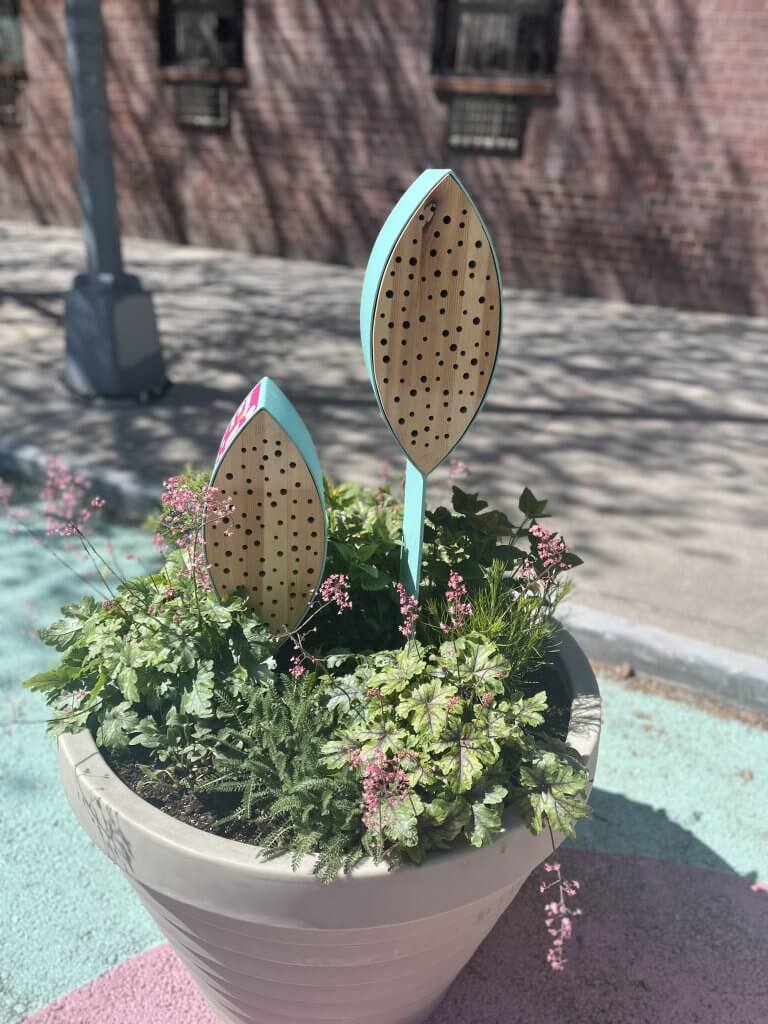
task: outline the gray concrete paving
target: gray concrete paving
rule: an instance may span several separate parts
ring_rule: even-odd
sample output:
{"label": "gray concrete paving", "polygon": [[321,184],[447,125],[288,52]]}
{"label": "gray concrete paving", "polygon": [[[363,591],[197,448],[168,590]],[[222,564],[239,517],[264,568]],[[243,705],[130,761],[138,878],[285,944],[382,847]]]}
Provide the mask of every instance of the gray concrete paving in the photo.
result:
{"label": "gray concrete paving", "polygon": [[[555,524],[587,562],[575,575],[578,604],[754,656],[768,657],[768,544],[765,537],[768,518],[768,321],[516,292],[506,293],[504,349],[489,402],[455,455],[471,467],[468,485],[508,508],[525,484],[550,500]],[[232,409],[252,383],[266,373],[278,379],[309,424],[327,474],[376,482],[383,461],[399,465],[398,451],[378,415],[359,351],[357,318],[360,270],[135,240],[126,241],[127,263],[154,291],[173,388],[160,402],[142,408],[130,402],[78,402],[61,385],[63,294],[84,257],[77,232],[5,222],[0,226],[0,446],[41,449],[157,487],[185,461],[209,465]],[[436,475],[430,494],[444,498],[448,488],[444,469]]]}

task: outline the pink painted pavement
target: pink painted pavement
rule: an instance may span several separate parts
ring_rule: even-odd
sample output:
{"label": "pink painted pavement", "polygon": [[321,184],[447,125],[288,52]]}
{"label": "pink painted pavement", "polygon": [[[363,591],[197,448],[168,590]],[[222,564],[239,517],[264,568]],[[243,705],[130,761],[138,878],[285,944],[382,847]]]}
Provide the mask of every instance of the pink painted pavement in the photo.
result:
{"label": "pink painted pavement", "polygon": [[[530,880],[456,982],[429,1024],[694,1024],[753,1024],[768,1017],[768,891],[742,877],[645,858],[569,850],[560,856],[566,874],[581,880],[580,904],[584,909],[567,952],[569,962],[563,974],[553,974],[544,962],[547,946],[537,876]],[[170,948],[164,944],[126,962],[26,1019],[26,1024],[217,1024]]]}

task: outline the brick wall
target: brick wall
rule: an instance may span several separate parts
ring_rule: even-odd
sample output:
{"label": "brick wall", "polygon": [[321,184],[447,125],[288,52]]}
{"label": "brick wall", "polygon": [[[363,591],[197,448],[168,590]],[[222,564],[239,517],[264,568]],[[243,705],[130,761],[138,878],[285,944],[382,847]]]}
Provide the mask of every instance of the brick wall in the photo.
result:
{"label": "brick wall", "polygon": [[[225,134],[181,129],[174,123],[173,90],[158,73],[154,0],[102,0],[110,50],[110,97],[122,220],[126,233],[342,262],[363,263],[378,227],[399,194],[425,166],[453,166],[472,191],[493,232],[506,284],[693,308],[768,314],[768,4],[755,0],[566,0],[555,101],[541,101],[530,116],[523,159],[448,151],[446,144],[446,109],[429,82],[434,5],[424,0],[246,0],[248,85],[234,90],[231,130]],[[63,0],[27,0],[22,4],[26,70],[24,126],[0,129],[0,217],[76,224],[77,212],[64,59]]]}

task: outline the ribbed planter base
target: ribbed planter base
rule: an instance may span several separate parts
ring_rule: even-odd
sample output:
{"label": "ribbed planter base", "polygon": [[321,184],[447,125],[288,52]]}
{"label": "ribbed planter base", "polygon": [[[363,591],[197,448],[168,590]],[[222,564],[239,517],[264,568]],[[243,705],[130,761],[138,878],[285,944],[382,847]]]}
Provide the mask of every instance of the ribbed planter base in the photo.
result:
{"label": "ribbed planter base", "polygon": [[[310,859],[294,874],[287,857],[262,862],[253,847],[202,832],[165,815],[128,789],[105,763],[88,732],[62,737],[59,742],[60,771],[67,796],[81,824],[101,850],[121,868],[220,1019],[227,1024],[415,1024],[426,1019],[535,867],[552,852],[548,834],[535,837],[510,813],[504,833],[489,848],[456,850],[430,857],[422,867],[407,865],[394,872],[366,862],[328,887],[312,876]],[[600,730],[600,699],[595,678],[583,653],[567,633],[562,633],[557,667],[574,698],[568,740],[582,754],[593,777]]]}

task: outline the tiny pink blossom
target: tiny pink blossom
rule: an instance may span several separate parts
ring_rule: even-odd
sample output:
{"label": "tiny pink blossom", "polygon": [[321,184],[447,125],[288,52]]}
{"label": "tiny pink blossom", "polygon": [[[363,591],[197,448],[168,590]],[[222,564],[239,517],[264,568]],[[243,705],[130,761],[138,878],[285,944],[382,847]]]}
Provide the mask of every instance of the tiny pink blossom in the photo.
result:
{"label": "tiny pink blossom", "polygon": [[566,897],[574,896],[579,888],[579,881],[564,879],[561,873],[561,865],[556,862],[543,864],[543,869],[546,873],[557,875],[553,881],[540,883],[539,892],[543,894],[555,888],[559,898],[547,902],[544,907],[546,929],[551,941],[547,954],[547,962],[552,970],[563,971],[567,961],[563,955],[564,943],[573,936],[573,918],[581,916],[582,911],[567,904]]}
{"label": "tiny pink blossom", "polygon": [[403,620],[399,630],[404,637],[411,638],[415,637],[415,625],[418,620],[420,613],[420,607],[416,598],[408,594],[402,583],[397,583],[396,589],[399,599],[399,604],[400,614]]}
{"label": "tiny pink blossom", "polygon": [[348,576],[344,574],[333,574],[325,579],[319,589],[320,598],[327,604],[335,604],[337,608],[337,614],[352,608],[352,602],[349,593],[350,582]]}
{"label": "tiny pink blossom", "polygon": [[[446,598],[451,625],[454,630],[458,630],[463,626],[467,619],[472,613],[472,606],[467,599],[467,590],[462,576],[457,571],[453,570],[449,574],[448,588],[446,592]],[[443,626],[443,632],[447,631],[447,627]]]}
{"label": "tiny pink blossom", "polygon": [[569,550],[563,538],[556,533],[547,529],[539,524],[535,524],[530,528],[529,533],[534,539],[536,554],[542,565],[549,575],[570,568],[564,559]]}
{"label": "tiny pink blossom", "polygon": [[363,822],[367,828],[375,828],[379,827],[382,809],[394,807],[407,797],[409,786],[407,776],[401,765],[401,759],[399,755],[388,757],[378,748],[369,760],[363,762],[362,796]]}
{"label": "tiny pink blossom", "polygon": [[298,679],[305,675],[307,670],[302,658],[301,655],[297,654],[292,657],[290,663],[289,673],[293,678]]}

